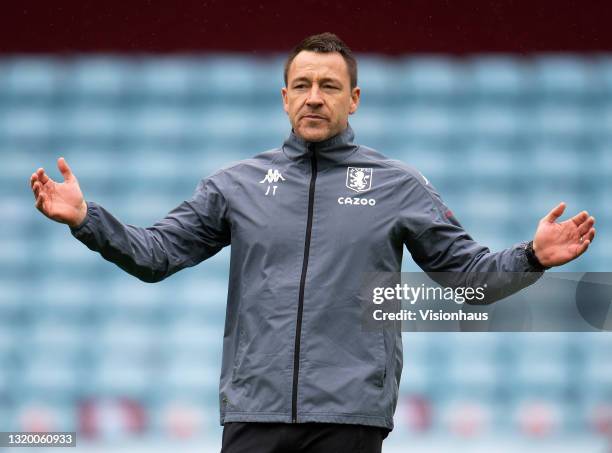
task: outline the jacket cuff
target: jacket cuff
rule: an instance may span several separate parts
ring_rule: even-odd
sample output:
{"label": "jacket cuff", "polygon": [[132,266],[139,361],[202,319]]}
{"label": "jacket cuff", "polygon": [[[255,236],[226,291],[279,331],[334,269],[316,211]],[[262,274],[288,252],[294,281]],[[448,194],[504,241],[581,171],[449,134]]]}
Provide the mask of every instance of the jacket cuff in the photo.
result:
{"label": "jacket cuff", "polygon": [[70,231],[74,235],[81,231],[90,221],[91,217],[91,211],[92,211],[94,207],[92,203],[88,201],[86,201],[87,208],[86,215],[84,219],[79,225],[75,227],[69,226]]}
{"label": "jacket cuff", "polygon": [[531,241],[525,241],[520,244],[520,249],[521,257],[523,261],[528,272],[538,272],[542,273],[551,268],[542,265],[534,254]]}

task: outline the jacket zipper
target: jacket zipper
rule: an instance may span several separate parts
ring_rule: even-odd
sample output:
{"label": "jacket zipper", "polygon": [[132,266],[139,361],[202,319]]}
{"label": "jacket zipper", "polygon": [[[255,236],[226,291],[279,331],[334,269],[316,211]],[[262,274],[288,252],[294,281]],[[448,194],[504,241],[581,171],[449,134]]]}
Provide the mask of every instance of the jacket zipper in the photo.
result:
{"label": "jacket zipper", "polygon": [[317,162],[314,150],[314,144],[307,145],[311,155],[311,176],[309,188],[308,210],[307,225],[305,237],[304,248],[303,262],[300,281],[298,305],[295,339],[292,396],[292,423],[297,423],[297,398],[298,384],[301,328],[303,311],[304,297],[306,277],[308,265],[310,244],[313,220],[314,204],[315,186],[317,175]]}

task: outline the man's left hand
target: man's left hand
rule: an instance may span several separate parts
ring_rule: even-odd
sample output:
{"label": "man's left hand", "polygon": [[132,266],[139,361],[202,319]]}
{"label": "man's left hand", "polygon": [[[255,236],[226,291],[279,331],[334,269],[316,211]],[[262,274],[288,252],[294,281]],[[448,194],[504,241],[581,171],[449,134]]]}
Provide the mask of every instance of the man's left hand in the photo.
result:
{"label": "man's left hand", "polygon": [[588,248],[595,236],[594,217],[590,216],[587,211],[583,211],[568,220],[559,223],[555,222],[564,212],[566,205],[562,202],[548,213],[545,217],[540,220],[533,242],[534,253],[542,265],[546,267],[560,266],[582,255]]}

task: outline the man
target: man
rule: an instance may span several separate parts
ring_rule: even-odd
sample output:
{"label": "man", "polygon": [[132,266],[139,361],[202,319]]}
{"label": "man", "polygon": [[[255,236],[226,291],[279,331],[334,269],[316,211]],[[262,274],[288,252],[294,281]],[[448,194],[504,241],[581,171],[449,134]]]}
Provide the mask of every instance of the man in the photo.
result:
{"label": "man", "polygon": [[378,452],[393,423],[402,366],[401,333],[389,329],[370,332],[361,331],[358,293],[363,272],[400,272],[404,243],[419,266],[427,271],[474,272],[519,272],[539,276],[546,268],[563,264],[585,253],[595,234],[594,218],[583,212],[561,223],[555,223],[566,207],[562,202],[540,221],[533,240],[496,253],[474,242],[448,210],[431,184],[417,171],[374,150],[354,143],[348,117],[358,109],[361,91],[357,85],[357,64],[349,48],[335,35],[327,33],[306,38],[290,54],[285,67],[285,85],[280,92],[293,130],[282,146],[223,169],[201,181],[191,199],[180,204],[163,219],[147,229],[123,224],[98,204],[84,200],[77,180],[62,157],[57,162],[65,182],[54,183],[41,167],[30,178],[38,209],[50,218],[69,225],[73,236],[142,281],[156,282],[212,256],[227,244],[232,246],[220,390],[221,422],[224,426],[222,452]]}

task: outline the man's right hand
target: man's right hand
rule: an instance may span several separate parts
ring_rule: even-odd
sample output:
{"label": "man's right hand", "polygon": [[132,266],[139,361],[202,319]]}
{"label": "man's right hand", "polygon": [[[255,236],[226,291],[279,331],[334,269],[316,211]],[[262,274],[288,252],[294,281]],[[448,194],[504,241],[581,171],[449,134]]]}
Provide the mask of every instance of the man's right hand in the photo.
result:
{"label": "man's right hand", "polygon": [[37,209],[50,219],[75,227],[81,224],[85,218],[87,213],[87,205],[83,197],[78,181],[71,171],[64,158],[60,157],[56,163],[65,181],[60,183],[54,181],[48,177],[43,168],[39,168],[31,177],[30,182],[36,201],[35,205]]}

